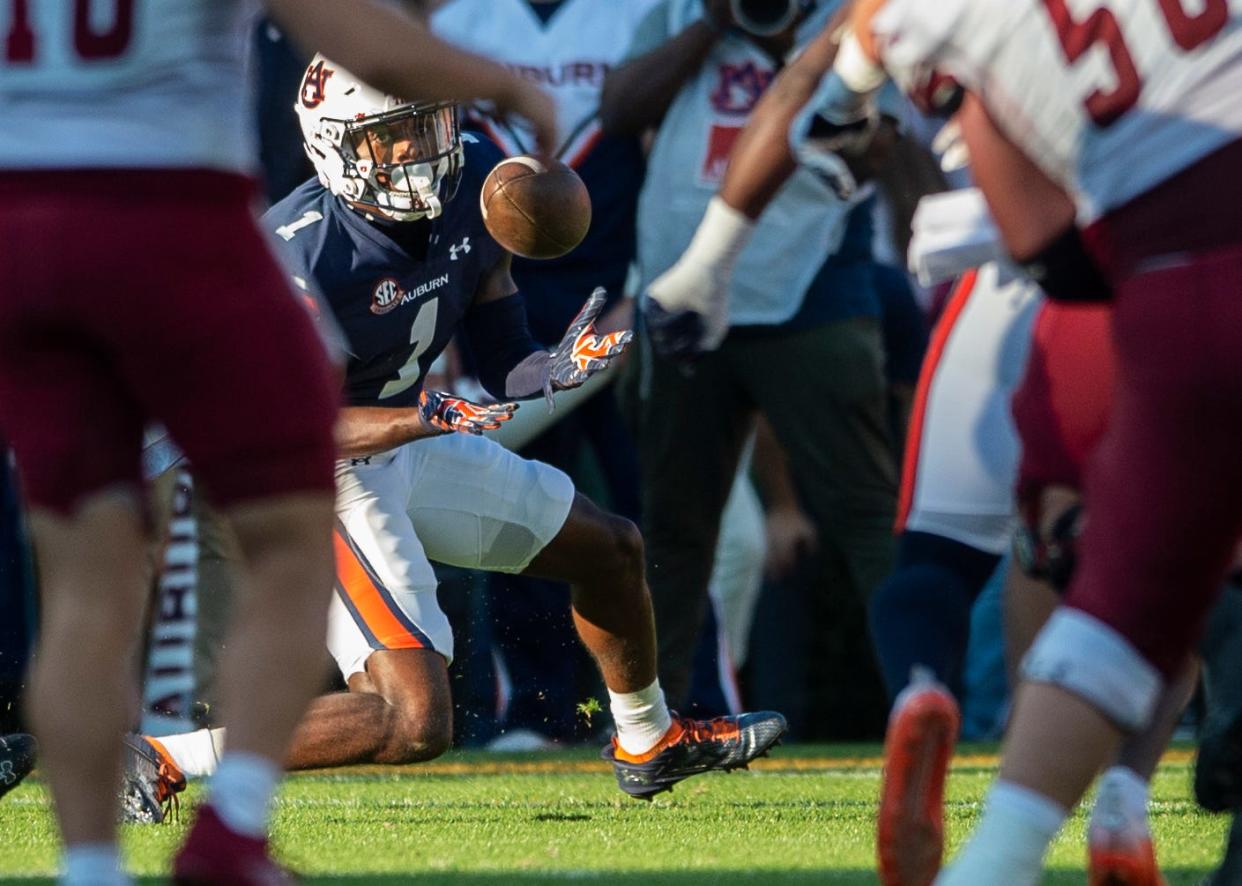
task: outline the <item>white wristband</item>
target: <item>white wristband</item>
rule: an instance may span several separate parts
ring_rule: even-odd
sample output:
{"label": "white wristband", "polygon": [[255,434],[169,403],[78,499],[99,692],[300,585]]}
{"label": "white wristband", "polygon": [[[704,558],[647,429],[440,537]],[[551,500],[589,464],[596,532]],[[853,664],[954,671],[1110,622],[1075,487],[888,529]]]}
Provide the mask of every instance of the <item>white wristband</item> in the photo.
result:
{"label": "white wristband", "polygon": [[717,194],[710,201],[694,236],[683,257],[683,261],[691,261],[730,270],[751,238],[756,223],[740,211],[729,205]]}
{"label": "white wristband", "polygon": [[833,69],[848,88],[857,94],[868,94],[877,90],[884,84],[887,76],[883,67],[868,57],[853,31],[849,29],[843,37],[833,63]]}

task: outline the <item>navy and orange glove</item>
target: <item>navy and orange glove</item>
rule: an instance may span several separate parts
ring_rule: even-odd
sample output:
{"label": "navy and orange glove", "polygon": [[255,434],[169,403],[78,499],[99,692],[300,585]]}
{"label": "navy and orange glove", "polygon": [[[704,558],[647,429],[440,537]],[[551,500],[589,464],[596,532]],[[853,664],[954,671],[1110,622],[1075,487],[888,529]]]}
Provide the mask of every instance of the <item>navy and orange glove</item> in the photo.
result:
{"label": "navy and orange glove", "polygon": [[632,331],[626,330],[600,335],[595,331],[595,321],[605,305],[606,289],[596,288],[576,317],[561,341],[551,353],[543,373],[543,391],[550,408],[553,404],[553,391],[572,389],[584,384],[590,377],[607,368],[613,359],[623,352],[632,338]]}
{"label": "navy and orange glove", "polygon": [[485,430],[493,430],[512,418],[518,407],[516,402],[482,405],[438,391],[424,389],[420,394],[419,405],[420,415],[425,425],[441,433],[459,432],[479,435]]}

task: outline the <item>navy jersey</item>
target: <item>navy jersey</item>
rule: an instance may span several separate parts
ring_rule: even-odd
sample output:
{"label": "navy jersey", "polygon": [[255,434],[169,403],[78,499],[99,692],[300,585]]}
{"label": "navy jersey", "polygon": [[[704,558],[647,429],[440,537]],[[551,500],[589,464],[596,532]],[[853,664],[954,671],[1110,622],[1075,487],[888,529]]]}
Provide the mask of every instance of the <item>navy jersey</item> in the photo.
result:
{"label": "navy jersey", "polygon": [[416,405],[424,375],[448,343],[471,304],[482,279],[505,254],[485,229],[480,212],[480,191],[485,177],[504,155],[487,141],[463,134],[465,161],[460,187],[441,215],[430,223],[430,238],[425,258],[415,259],[387,234],[383,228],[416,223],[373,224],[314,180],[305,183],[267,212],[262,218],[297,286],[314,300],[317,309],[332,316],[343,335],[347,354],[345,396],[347,405],[404,407]]}

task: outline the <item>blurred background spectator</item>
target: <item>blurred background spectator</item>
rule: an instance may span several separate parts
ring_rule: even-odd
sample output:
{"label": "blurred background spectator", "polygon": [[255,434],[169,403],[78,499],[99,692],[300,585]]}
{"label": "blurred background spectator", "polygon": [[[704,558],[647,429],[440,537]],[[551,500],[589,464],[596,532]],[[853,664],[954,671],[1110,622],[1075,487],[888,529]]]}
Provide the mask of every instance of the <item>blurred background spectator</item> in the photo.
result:
{"label": "blurred background spectator", "polygon": [[[730,296],[731,331],[721,347],[687,367],[640,348],[638,430],[649,571],[660,639],[661,681],[674,706],[686,702],[721,515],[754,414],[763,412],[788,460],[800,505],[815,525],[815,545],[807,544],[783,583],[762,601],[751,657],[755,672],[748,704],[783,710],[796,737],[858,737],[880,734],[885,713],[865,627],[864,602],[890,569],[896,478],[889,418],[880,299],[874,274],[872,204],[865,191],[853,202],[840,201],[817,177],[801,169],[777,197],[739,261]],[[636,134],[656,129],[638,216],[640,278],[645,286],[670,267],[683,252],[723,174],[733,141],[787,55],[821,29],[835,4],[816,6],[780,33],[761,37],[737,28],[728,0],[662,0],[644,18],[624,65],[608,75],[601,114],[606,132]]]}

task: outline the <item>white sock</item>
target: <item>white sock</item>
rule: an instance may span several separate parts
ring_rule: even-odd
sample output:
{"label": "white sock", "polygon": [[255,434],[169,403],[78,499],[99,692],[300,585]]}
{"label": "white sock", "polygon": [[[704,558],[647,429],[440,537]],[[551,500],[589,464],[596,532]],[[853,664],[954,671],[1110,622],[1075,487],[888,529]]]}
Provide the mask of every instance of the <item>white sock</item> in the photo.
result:
{"label": "white sock", "polygon": [[64,851],[62,872],[60,882],[64,886],[125,886],[131,882],[128,876],[121,870],[117,845],[109,843],[83,843],[67,846]]}
{"label": "white sock", "polygon": [[1058,804],[1033,790],[998,780],[989,791],[982,819],[967,843],[954,859],[950,867],[941,873],[935,882],[939,886],[1033,886],[1039,882],[1045,853],[1067,816],[1067,811]]}
{"label": "white sock", "polygon": [[241,834],[261,839],[266,838],[273,794],[282,773],[281,768],[271,760],[254,754],[239,752],[226,754],[212,780],[208,801],[229,828]]}
{"label": "white sock", "polygon": [[189,779],[206,777],[214,774],[219,764],[224,745],[225,731],[224,727],[214,729],[203,729],[188,733],[149,738],[162,746],[182,773]]}
{"label": "white sock", "polygon": [[673,724],[658,679],[644,689],[629,693],[615,693],[609,690],[610,707],[617,733],[617,740],[622,750],[629,754],[640,755],[650,750],[662,739]]}
{"label": "white sock", "polygon": [[1147,821],[1147,806],[1149,795],[1149,783],[1133,770],[1123,766],[1113,766],[1106,770],[1100,778],[1095,803],[1092,810],[1089,828],[1099,827],[1110,830],[1116,830],[1126,827],[1140,827],[1145,833],[1149,833]]}

